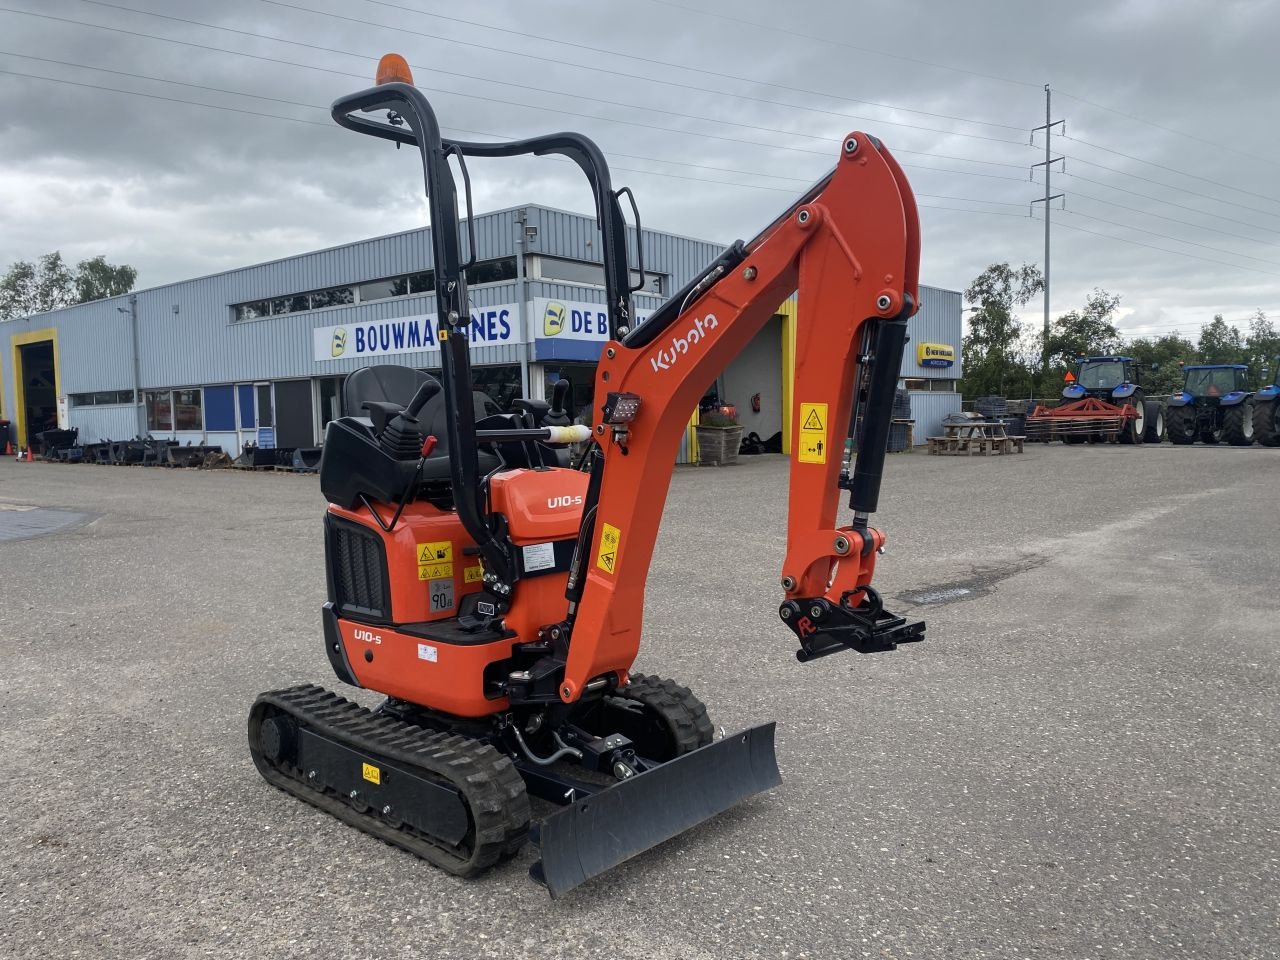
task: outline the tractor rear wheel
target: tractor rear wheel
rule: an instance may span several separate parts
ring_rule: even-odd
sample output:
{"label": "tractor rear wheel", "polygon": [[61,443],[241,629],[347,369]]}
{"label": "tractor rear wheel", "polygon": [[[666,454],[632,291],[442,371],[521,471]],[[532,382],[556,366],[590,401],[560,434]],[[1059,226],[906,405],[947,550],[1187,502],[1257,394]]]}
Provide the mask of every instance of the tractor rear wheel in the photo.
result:
{"label": "tractor rear wheel", "polygon": [[1280,446],[1280,400],[1271,399],[1261,402],[1256,402],[1254,410],[1254,429],[1256,438],[1259,443],[1269,447]]}
{"label": "tractor rear wheel", "polygon": [[1164,406],[1158,401],[1144,400],[1145,430],[1144,441],[1150,443],[1159,443],[1163,441],[1165,430],[1165,421]]}
{"label": "tractor rear wheel", "polygon": [[1193,444],[1197,438],[1196,423],[1196,412],[1194,408],[1189,406],[1172,407],[1168,409],[1166,422],[1169,440],[1173,443],[1179,445]]}
{"label": "tractor rear wheel", "polygon": [[1236,446],[1249,446],[1254,442],[1255,434],[1254,418],[1255,414],[1254,403],[1251,398],[1247,398],[1240,403],[1226,409],[1223,413],[1223,425],[1222,432],[1229,444]]}
{"label": "tractor rear wheel", "polygon": [[1126,417],[1118,434],[1119,442],[1125,444],[1142,444],[1146,438],[1146,408],[1141,396],[1136,395],[1124,406],[1126,410],[1132,410],[1132,415]]}

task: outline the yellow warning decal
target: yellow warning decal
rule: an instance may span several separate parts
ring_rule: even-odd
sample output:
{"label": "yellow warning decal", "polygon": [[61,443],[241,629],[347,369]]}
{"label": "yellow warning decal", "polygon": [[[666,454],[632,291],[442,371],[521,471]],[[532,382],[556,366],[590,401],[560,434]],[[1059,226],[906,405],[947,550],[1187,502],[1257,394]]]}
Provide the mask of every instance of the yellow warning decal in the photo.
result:
{"label": "yellow warning decal", "polygon": [[423,581],[453,577],[453,545],[451,541],[436,541],[417,544],[418,580]]}
{"label": "yellow warning decal", "polygon": [[799,462],[805,463],[826,464],[829,444],[827,433],[828,415],[828,403],[800,403],[800,424],[798,454]]}
{"label": "yellow warning decal", "polygon": [[417,561],[420,565],[430,563],[449,563],[453,562],[452,542],[447,541],[417,543]]}
{"label": "yellow warning decal", "polygon": [[422,581],[449,578],[453,578],[453,565],[450,563],[438,563],[436,564],[420,564],[418,568],[418,579]]}
{"label": "yellow warning decal", "polygon": [[609,573],[614,573],[621,537],[621,530],[605,522],[603,526],[597,560],[597,566]]}
{"label": "yellow warning decal", "polygon": [[464,567],[464,583],[472,583],[481,582],[483,578],[483,566],[479,565]]}
{"label": "yellow warning decal", "polygon": [[374,784],[380,785],[381,781],[381,769],[368,763],[362,763],[362,773],[363,779]]}

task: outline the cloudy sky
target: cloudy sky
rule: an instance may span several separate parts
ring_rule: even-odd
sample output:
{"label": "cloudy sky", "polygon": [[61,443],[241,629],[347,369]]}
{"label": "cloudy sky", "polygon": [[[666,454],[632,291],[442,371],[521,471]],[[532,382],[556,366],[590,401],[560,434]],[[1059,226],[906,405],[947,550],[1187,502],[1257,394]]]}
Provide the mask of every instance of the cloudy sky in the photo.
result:
{"label": "cloudy sky", "polygon": [[[1078,307],[1095,285],[1123,295],[1125,333],[1194,332],[1216,312],[1238,321],[1259,308],[1280,316],[1280,64],[1275,55],[1280,5],[1269,0],[1080,0],[1074,3],[919,0],[627,0],[474,0],[466,4],[424,0],[0,0],[0,265],[60,248],[71,261],[98,254],[139,267],[139,285],[153,285],[420,225],[426,217],[413,153],[336,128],[325,105],[369,83],[379,54],[393,49],[407,56],[448,132],[475,139],[574,129],[594,137],[639,198],[645,225],[720,242],[751,236],[830,164],[843,133],[860,128],[881,136],[904,164],[922,205],[925,282],[960,290],[991,261],[1043,262],[1043,223],[1027,214],[1043,184],[1029,182],[1029,165],[1044,158],[1042,134],[1029,146],[1029,129],[1044,122],[1044,83],[1054,87],[1053,117],[1068,123],[1051,148],[1068,159],[1053,187],[1067,194],[1065,212],[1054,211],[1052,311]],[[478,210],[532,202],[589,212],[589,191],[573,167],[545,160],[472,162]]]}

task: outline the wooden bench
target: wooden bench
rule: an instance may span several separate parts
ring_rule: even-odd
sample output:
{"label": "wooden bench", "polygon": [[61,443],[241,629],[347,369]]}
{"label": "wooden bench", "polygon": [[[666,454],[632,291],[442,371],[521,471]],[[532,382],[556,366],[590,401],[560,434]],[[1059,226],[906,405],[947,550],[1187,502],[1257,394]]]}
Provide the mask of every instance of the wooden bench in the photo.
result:
{"label": "wooden bench", "polygon": [[1000,455],[1024,452],[1025,436],[1007,436],[1003,423],[974,421],[961,424],[944,424],[946,436],[926,438],[929,455],[969,456],[974,455]]}

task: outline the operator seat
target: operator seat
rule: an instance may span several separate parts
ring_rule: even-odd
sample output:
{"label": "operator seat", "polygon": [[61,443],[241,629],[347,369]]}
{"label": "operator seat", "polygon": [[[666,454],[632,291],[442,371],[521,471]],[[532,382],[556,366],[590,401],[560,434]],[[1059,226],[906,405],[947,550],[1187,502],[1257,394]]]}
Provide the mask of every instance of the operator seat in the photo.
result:
{"label": "operator seat", "polygon": [[[369,419],[375,433],[380,433],[387,420],[409,404],[417,391],[424,383],[437,380],[428,373],[400,365],[383,364],[359,369],[347,377],[342,389],[345,413],[350,417]],[[448,434],[444,392],[440,389],[419,412],[418,419],[423,436],[436,436],[437,443],[432,455],[424,466],[424,476],[430,478],[436,471],[447,476]],[[474,418],[476,422],[501,412],[497,402],[481,391],[473,390]],[[433,470],[430,461],[438,459],[447,467],[442,470]]]}

